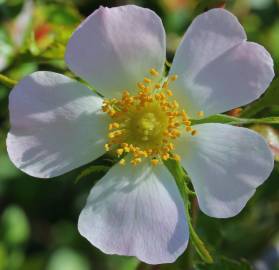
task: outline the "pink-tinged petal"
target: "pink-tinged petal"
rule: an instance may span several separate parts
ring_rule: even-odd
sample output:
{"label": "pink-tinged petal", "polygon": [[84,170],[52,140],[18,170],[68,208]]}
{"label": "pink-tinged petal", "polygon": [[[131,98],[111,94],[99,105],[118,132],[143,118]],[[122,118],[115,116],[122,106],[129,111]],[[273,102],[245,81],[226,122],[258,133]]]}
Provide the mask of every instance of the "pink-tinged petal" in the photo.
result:
{"label": "pink-tinged petal", "polygon": [[258,98],[268,87],[274,76],[273,61],[269,53],[260,45],[246,41],[246,35],[242,27],[235,16],[229,12],[223,9],[212,9],[196,18],[190,26],[185,35],[176,53],[170,73],[178,74],[178,80],[174,83],[173,88],[176,93],[176,97],[184,106],[192,117],[196,117],[197,111],[204,111],[206,116],[226,111],[246,104]]}
{"label": "pink-tinged petal", "polygon": [[204,124],[193,126],[198,132],[196,136],[189,136],[179,139],[177,150],[182,158],[182,163],[189,175],[196,191],[200,207],[203,212],[209,216],[223,218],[234,216],[240,212],[254,193],[257,187],[263,183],[269,176],[274,166],[273,156],[267,144],[263,138],[255,132],[245,128],[237,127],[221,124],[210,124]]}
{"label": "pink-tinged petal", "polygon": [[76,74],[88,82],[104,95],[108,97],[116,96],[121,91],[127,89],[132,90],[136,88],[136,83],[142,81],[144,77],[149,75],[148,71],[152,68],[162,71],[164,64],[166,51],[165,32],[160,18],[151,10],[131,5],[112,8],[101,7],[97,10],[84,21],[73,34],[67,46],[65,58],[70,69]]}
{"label": "pink-tinged petal", "polygon": [[95,159],[104,153],[103,145],[106,132],[106,117],[101,111],[102,99],[82,84],[62,75],[55,73],[54,72],[36,72],[26,77],[19,82],[10,93],[9,102],[10,118],[11,128],[7,138],[7,148],[9,156],[12,161],[19,169],[32,176],[43,178],[47,178],[57,176],[65,173],[89,162]]}
{"label": "pink-tinged petal", "polygon": [[153,169],[149,164],[145,163],[136,166],[128,165],[124,167],[120,165],[115,165],[102,180],[95,185],[91,191],[85,207],[80,214],[78,226],[80,233],[94,245],[107,254],[114,254],[131,256],[135,256],[140,260],[150,264],[172,263],[185,249],[187,245],[189,236],[184,207],[183,202],[176,185],[171,175],[164,166],[159,166]]}

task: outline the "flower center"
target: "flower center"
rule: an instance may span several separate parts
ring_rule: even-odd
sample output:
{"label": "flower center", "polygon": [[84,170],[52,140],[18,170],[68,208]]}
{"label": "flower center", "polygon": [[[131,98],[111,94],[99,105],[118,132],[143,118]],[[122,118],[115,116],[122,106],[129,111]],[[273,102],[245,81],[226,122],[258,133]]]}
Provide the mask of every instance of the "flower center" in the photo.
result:
{"label": "flower center", "polygon": [[[121,159],[120,164],[124,165],[128,159],[134,165],[141,162],[143,158],[149,158],[152,164],[156,165],[163,160],[171,159],[180,160],[180,157],[175,152],[175,147],[173,141],[180,136],[182,131],[188,132],[194,136],[197,132],[193,128],[185,110],[181,110],[177,101],[173,98],[173,94],[169,87],[172,82],[177,79],[177,75],[172,75],[160,83],[155,83],[149,78],[144,78],[143,82],[137,83],[138,91],[134,96],[128,91],[123,91],[121,99],[108,99],[104,100],[102,109],[110,116],[112,120],[108,128],[108,142],[105,146],[106,151],[114,150]],[[150,69],[151,76],[159,76],[159,73],[154,69]],[[202,117],[202,111],[198,114]]]}
{"label": "flower center", "polygon": [[142,148],[151,147],[156,146],[157,142],[161,141],[163,132],[167,126],[167,118],[165,114],[160,110],[160,106],[155,100],[135,110],[131,110],[128,116],[126,128],[126,133],[127,141],[136,145]]}

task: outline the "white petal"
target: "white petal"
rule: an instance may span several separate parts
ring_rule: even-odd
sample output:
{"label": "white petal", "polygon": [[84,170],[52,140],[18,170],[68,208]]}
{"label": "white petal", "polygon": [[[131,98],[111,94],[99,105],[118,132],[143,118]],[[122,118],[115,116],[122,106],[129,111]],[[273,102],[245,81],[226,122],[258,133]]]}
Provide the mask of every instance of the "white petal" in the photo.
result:
{"label": "white petal", "polygon": [[100,111],[103,100],[86,87],[80,83],[62,75],[51,72],[36,72],[20,81],[10,93],[9,104],[11,128],[7,138],[7,147],[10,158],[17,167],[28,174],[36,177],[47,178],[57,176],[72,170],[93,160],[103,154],[104,137],[106,132],[106,120],[104,115]]}
{"label": "white petal", "polygon": [[273,60],[267,51],[260,45],[246,41],[246,35],[242,27],[235,16],[223,9],[212,9],[196,18],[187,31],[176,53],[170,73],[178,74],[178,80],[174,83],[173,88],[177,94],[177,98],[186,108],[191,116],[195,118],[197,111],[204,111],[206,116],[213,114],[220,113],[246,104],[258,98],[266,89],[274,77],[273,64]]}
{"label": "white petal", "polygon": [[166,168],[162,166],[153,169],[149,164],[141,164],[134,167],[127,165],[124,167],[120,165],[115,165],[101,181],[94,186],[88,198],[87,203],[79,218],[79,231],[85,237],[94,245],[106,253],[122,255],[135,256],[140,260],[152,264],[156,264],[173,262],[186,248],[188,241],[188,230],[183,203],[176,185],[170,174]]}
{"label": "white petal", "polygon": [[68,43],[65,58],[70,69],[79,76],[91,84],[105,96],[111,97],[126,89],[132,90],[136,88],[136,83],[143,80],[144,76],[148,76],[148,71],[152,68],[162,71],[165,59],[166,50],[165,37],[165,32],[160,18],[151,10],[131,5],[112,8],[107,8],[101,7],[86,19],[76,30]]}
{"label": "white petal", "polygon": [[199,133],[195,136],[180,139],[177,149],[178,153],[182,156],[182,164],[187,171],[191,179],[198,197],[199,204],[202,211],[209,216],[223,218],[234,216],[242,210],[259,185],[261,185],[269,176],[273,168],[274,163],[272,154],[267,144],[263,138],[255,132],[245,128],[231,126],[220,124],[204,124],[193,126]]}

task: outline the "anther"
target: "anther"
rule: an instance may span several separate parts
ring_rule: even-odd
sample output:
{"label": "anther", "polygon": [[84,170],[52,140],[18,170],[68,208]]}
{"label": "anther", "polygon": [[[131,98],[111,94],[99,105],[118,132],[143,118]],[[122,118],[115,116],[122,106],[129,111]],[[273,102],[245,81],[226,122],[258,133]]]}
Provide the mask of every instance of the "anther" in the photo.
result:
{"label": "anther", "polygon": [[124,150],[126,153],[130,152],[130,147],[126,146],[125,148],[124,146]]}
{"label": "anther", "polygon": [[187,120],[183,122],[186,126],[190,126],[191,125],[191,121],[189,120]]}
{"label": "anther", "polygon": [[108,134],[108,137],[111,139],[113,139],[115,136],[113,132],[112,132]]}
{"label": "anther", "polygon": [[197,135],[197,130],[192,130],[191,135],[193,136]]}
{"label": "anther", "polygon": [[168,153],[166,153],[162,155],[163,160],[168,160],[170,156]]}
{"label": "anther", "polygon": [[147,83],[151,83],[152,80],[146,77],[144,77],[144,82]]}
{"label": "anther", "polygon": [[154,87],[157,89],[160,89],[161,88],[161,84],[157,83],[156,83]]}
{"label": "anther", "polygon": [[155,68],[151,68],[150,71],[149,71],[152,76],[158,76],[159,74],[159,73]]}
{"label": "anther", "polygon": [[119,162],[120,165],[124,166],[126,162],[125,159],[121,159]]}
{"label": "anther", "polygon": [[168,83],[169,82],[165,81],[162,86],[163,89],[167,89],[168,87]]}
{"label": "anther", "polygon": [[109,130],[115,129],[120,127],[119,123],[114,122],[114,123],[109,124]]}
{"label": "anther", "polygon": [[105,144],[104,147],[105,147],[105,151],[109,151],[110,149],[110,148],[109,144]]}
{"label": "anther", "polygon": [[157,159],[153,159],[152,158],[151,163],[153,166],[157,166],[159,164],[159,160]]}
{"label": "anther", "polygon": [[141,158],[136,158],[132,160],[131,159],[131,164],[135,165],[139,164],[142,160]]}
{"label": "anther", "polygon": [[146,87],[145,86],[143,83],[137,83],[138,88],[142,90],[145,90]]}
{"label": "anther", "polygon": [[169,143],[168,148],[169,146],[170,150],[173,150],[174,148],[174,144],[173,143]]}
{"label": "anther", "polygon": [[178,76],[178,75],[175,74],[170,76],[170,80],[173,81],[177,80]]}
{"label": "anther", "polygon": [[168,89],[167,92],[168,97],[169,96],[173,96],[173,92],[172,91]]}
{"label": "anther", "polygon": [[161,99],[160,94],[156,93],[158,94],[155,94],[155,98],[156,100],[160,100]]}
{"label": "anther", "polygon": [[116,150],[118,156],[121,156],[123,154],[124,150],[125,149],[119,148]]}

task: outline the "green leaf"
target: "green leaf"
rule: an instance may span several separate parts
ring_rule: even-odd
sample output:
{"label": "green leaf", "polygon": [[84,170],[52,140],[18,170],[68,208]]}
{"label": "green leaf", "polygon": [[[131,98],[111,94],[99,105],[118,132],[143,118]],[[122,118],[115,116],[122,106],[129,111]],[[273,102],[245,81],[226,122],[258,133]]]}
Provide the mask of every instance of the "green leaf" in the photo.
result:
{"label": "green leaf", "polygon": [[[13,164],[8,157],[8,155],[6,154],[1,154],[0,157],[1,170],[0,171],[0,183],[1,183],[8,180],[13,178],[19,175],[19,171]],[[1,195],[1,190],[0,192]],[[1,189],[1,185],[0,188]]]}
{"label": "green leaf", "polygon": [[192,120],[193,125],[207,123],[220,123],[234,125],[241,125],[260,124],[279,124],[279,117],[277,116],[273,117],[257,118],[240,118],[222,114],[216,114],[218,115],[211,116],[203,119],[197,120]]}
{"label": "green leaf", "polygon": [[6,253],[8,253],[4,245],[0,242],[0,270],[4,270],[7,269],[8,254]]}
{"label": "green leaf", "polygon": [[3,28],[5,27],[0,27],[0,71],[4,70],[9,64],[11,61],[14,55],[15,50],[9,35],[6,29]]}
{"label": "green leaf", "polygon": [[76,8],[70,4],[61,3],[61,4],[57,3],[53,3],[51,4],[49,3],[41,6],[43,12],[47,18],[48,22],[57,25],[62,25],[60,24],[67,25],[75,25],[79,24],[82,18],[82,16],[81,16]]}
{"label": "green leaf", "polygon": [[57,60],[59,59],[63,60],[65,52],[65,45],[60,43],[53,43],[50,47],[43,52],[42,53],[40,56],[49,59],[53,59]]}
{"label": "green leaf", "polygon": [[25,214],[23,210],[17,206],[9,206],[4,212],[2,216],[1,223],[1,227],[3,231],[4,235],[4,240],[7,244],[15,246],[23,243],[29,238],[30,230],[29,223]]}
{"label": "green leaf", "polygon": [[33,56],[37,56],[40,55],[41,52],[38,46],[37,45],[35,38],[35,35],[33,31],[32,31],[30,35],[27,43],[29,44],[29,48],[28,48],[30,52]]}
{"label": "green leaf", "polygon": [[133,257],[119,256],[111,256],[108,262],[108,269],[127,270],[134,270],[138,269],[138,268],[141,263],[140,261]]}
{"label": "green leaf", "polygon": [[86,257],[85,257],[81,255],[75,251],[70,249],[63,248],[56,251],[51,257],[49,261],[48,265],[46,269],[49,270],[66,270],[64,269],[71,270],[90,270],[90,264]]}

